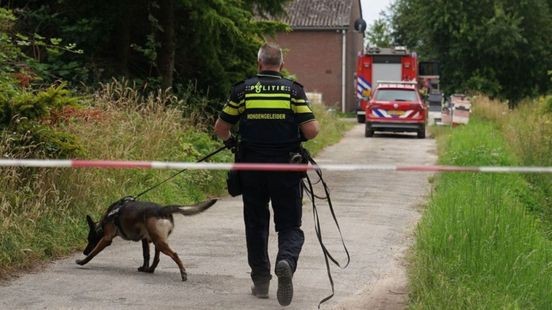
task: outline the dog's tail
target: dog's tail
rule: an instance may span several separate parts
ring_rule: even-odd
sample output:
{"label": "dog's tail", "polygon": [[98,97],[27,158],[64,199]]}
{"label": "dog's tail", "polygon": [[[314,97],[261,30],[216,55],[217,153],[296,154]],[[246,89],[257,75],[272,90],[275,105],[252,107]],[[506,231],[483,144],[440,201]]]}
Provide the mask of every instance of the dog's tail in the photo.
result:
{"label": "dog's tail", "polygon": [[213,199],[194,205],[188,205],[184,206],[178,205],[170,205],[166,206],[161,209],[163,214],[166,215],[170,214],[179,213],[183,215],[188,216],[194,215],[202,212],[206,210],[216,203],[217,199]]}

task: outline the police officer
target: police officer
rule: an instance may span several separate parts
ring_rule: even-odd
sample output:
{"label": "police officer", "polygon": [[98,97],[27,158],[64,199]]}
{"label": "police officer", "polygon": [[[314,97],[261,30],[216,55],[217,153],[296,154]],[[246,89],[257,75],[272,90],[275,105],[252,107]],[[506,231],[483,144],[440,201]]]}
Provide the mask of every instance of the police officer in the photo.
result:
{"label": "police officer", "polygon": [[[315,119],[302,86],[298,83],[284,78],[280,72],[283,66],[283,57],[281,47],[272,43],[266,43],[260,47],[258,54],[258,74],[233,86],[230,97],[215,123],[214,130],[218,137],[229,147],[234,147],[236,140],[231,133],[231,128],[239,122],[240,143],[237,159],[242,162],[257,163],[290,163],[290,157],[299,151],[300,143],[316,136],[319,131],[319,123]],[[275,228],[278,234],[278,253],[276,258],[275,273],[278,278],[277,299],[282,306],[290,305],[293,295],[292,279],[304,241],[304,235],[301,229],[302,209],[302,192],[301,183],[302,173],[292,172],[241,171],[239,174],[242,188],[248,257],[248,262],[251,268],[252,294],[259,298],[268,298],[269,284],[272,276],[268,248],[270,211],[267,205],[271,202],[274,215]]]}

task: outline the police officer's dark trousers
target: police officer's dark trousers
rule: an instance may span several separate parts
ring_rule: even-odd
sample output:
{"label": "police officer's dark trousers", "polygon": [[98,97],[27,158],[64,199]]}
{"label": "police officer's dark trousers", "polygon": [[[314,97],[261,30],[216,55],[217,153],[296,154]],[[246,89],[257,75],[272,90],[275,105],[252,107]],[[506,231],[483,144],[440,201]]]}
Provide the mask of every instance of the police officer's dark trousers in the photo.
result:
{"label": "police officer's dark trousers", "polygon": [[[248,253],[248,261],[252,271],[251,276],[254,283],[262,283],[271,280],[270,271],[271,267],[268,252],[268,246],[270,211],[268,205],[271,200],[274,217],[275,229],[278,234],[278,253],[275,261],[285,260],[289,263],[293,271],[295,271],[304,240],[304,235],[301,229],[302,205],[301,173],[295,172],[241,171],[241,177],[244,207],[244,218],[246,230],[246,238]],[[288,156],[281,156],[277,158],[269,158],[252,154],[244,154],[243,162],[286,163],[290,160]]]}

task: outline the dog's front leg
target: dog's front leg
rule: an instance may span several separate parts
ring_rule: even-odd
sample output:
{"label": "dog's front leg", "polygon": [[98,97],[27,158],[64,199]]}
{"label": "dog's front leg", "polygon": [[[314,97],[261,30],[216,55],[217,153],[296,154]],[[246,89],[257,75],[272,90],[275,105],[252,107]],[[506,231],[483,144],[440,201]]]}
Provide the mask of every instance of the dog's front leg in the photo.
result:
{"label": "dog's front leg", "polygon": [[147,272],[152,273],[154,273],[155,270],[160,260],[159,258],[160,252],[160,251],[156,246],[155,248],[155,253],[154,258],[152,264],[149,268]]}
{"label": "dog's front leg", "polygon": [[138,268],[138,271],[143,272],[149,272],[149,262],[150,258],[149,243],[147,239],[142,239],[143,257],[144,261],[142,266]]}
{"label": "dog's front leg", "polygon": [[108,238],[105,235],[98,243],[94,249],[92,251],[86,258],[81,260],[79,259],[76,260],[76,263],[80,265],[84,265],[87,263],[106,247],[110,245],[112,243],[112,239]]}

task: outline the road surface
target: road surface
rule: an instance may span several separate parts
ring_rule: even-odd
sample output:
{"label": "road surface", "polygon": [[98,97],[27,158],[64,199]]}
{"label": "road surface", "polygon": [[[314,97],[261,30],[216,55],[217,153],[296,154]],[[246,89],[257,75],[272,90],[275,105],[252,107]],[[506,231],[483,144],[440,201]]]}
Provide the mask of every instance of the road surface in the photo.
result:
{"label": "road surface", "polygon": [[[0,284],[0,309],[281,309],[276,299],[276,277],[272,280],[269,299],[261,300],[250,295],[250,278],[246,259],[244,229],[242,218],[241,198],[224,197],[205,213],[191,217],[175,216],[176,227],[169,240],[171,246],[183,260],[188,272],[188,282],[182,282],[176,264],[163,254],[155,274],[140,273],[135,269],[142,263],[141,244],[118,239],[84,267],[76,265],[74,260],[83,256],[79,254],[51,263],[39,271]],[[407,299],[404,259],[406,250],[412,243],[415,224],[420,216],[422,206],[429,192],[428,173],[408,172],[325,172],[324,176],[331,189],[333,203],[352,260],[348,268],[343,270],[331,266],[336,292],[334,298],[322,305],[322,309],[403,309]],[[364,138],[364,125],[356,125],[341,142],[324,150],[317,158],[318,163],[347,163],[413,165],[433,164],[436,159],[435,143],[433,139],[416,139],[414,135],[377,135],[373,138]],[[315,235],[310,201],[305,199],[303,226],[306,239],[294,280],[294,300],[286,309],[316,309],[319,301],[331,293],[321,249]],[[327,206],[323,201],[318,201],[324,239],[328,247],[341,262],[345,257],[337,232],[330,218]],[[277,244],[272,227],[270,253],[274,259]]]}

